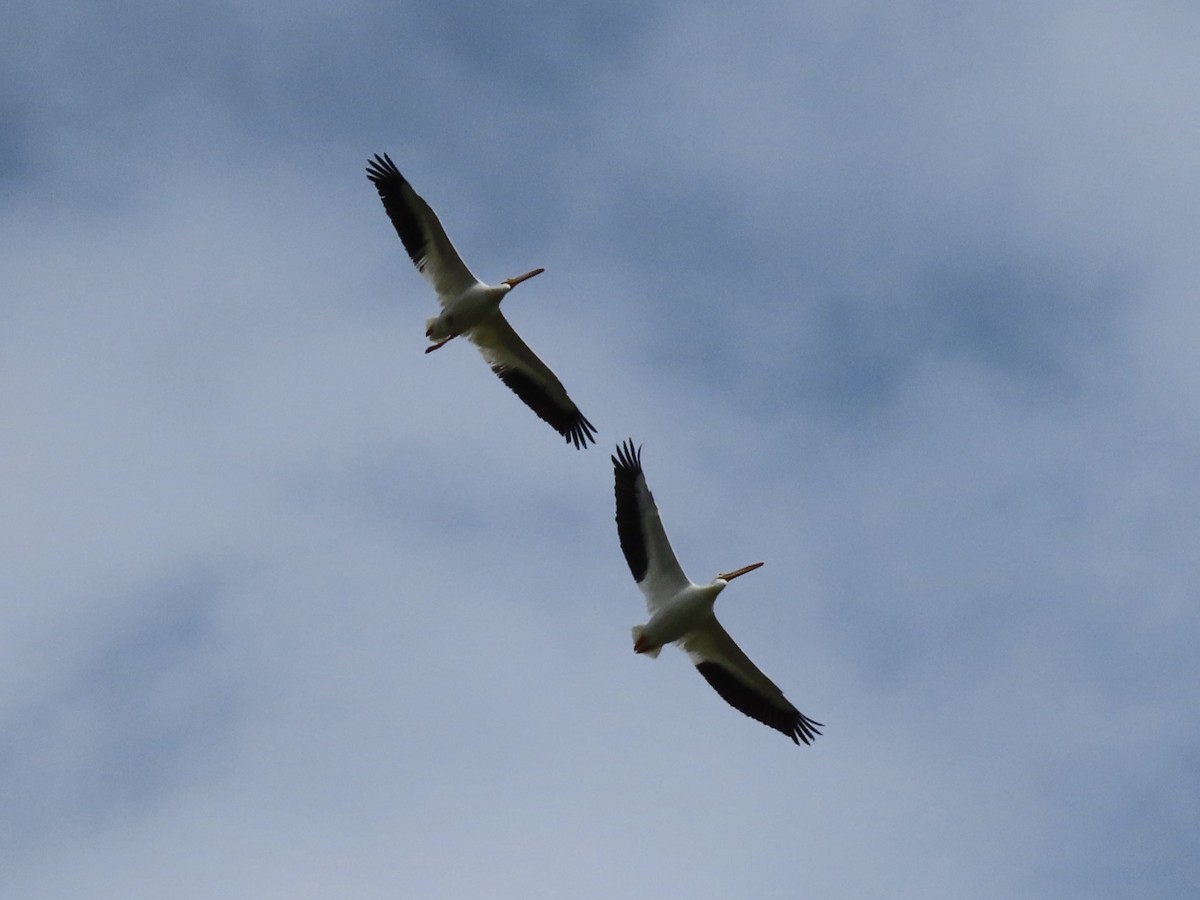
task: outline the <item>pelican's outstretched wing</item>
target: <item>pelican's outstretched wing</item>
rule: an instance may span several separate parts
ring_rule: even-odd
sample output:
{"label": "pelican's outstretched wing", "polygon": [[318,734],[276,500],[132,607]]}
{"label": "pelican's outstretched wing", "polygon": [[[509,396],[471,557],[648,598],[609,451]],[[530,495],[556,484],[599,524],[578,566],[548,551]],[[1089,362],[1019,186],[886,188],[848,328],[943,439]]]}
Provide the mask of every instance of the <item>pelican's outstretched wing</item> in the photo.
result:
{"label": "pelican's outstretched wing", "polygon": [[368,178],[376,187],[386,212],[416,268],[434,287],[443,305],[477,283],[477,279],[463,262],[431,207],[419,196],[385,153],[370,160],[366,169]]}
{"label": "pelican's outstretched wing", "polygon": [[469,330],[466,335],[479,349],[493,371],[524,403],[576,448],[582,448],[594,440],[595,429],[570,398],[559,380],[518,335],[500,312]]}
{"label": "pelican's outstretched wing", "polygon": [[640,459],[640,448],[635,448],[631,439],[618,447],[613,457],[617,528],[620,544],[632,574],[645,596],[651,614],[690,584],[679,564],[663,528],[655,502],[644,475]]}
{"label": "pelican's outstretched wing", "polygon": [[818,735],[821,724],[804,716],[785,697],[780,689],[754,665],[715,618],[711,617],[707,623],[689,632],[680,643],[698,670],[722,698],[739,711],[785,734],[798,744],[802,741],[807,745]]}

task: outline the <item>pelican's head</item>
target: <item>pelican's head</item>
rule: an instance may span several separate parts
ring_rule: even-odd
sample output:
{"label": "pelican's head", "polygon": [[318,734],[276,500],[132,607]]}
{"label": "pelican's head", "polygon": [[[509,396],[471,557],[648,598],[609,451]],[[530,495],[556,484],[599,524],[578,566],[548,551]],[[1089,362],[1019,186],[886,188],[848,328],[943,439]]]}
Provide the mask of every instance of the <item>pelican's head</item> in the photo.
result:
{"label": "pelican's head", "polygon": [[506,286],[510,290],[518,284],[544,272],[545,268],[537,268],[521,275],[503,280],[501,284]]}
{"label": "pelican's head", "polygon": [[716,580],[722,588],[730,581],[747,573],[757,569],[765,564],[761,561],[740,568],[730,572],[720,573],[716,576]]}

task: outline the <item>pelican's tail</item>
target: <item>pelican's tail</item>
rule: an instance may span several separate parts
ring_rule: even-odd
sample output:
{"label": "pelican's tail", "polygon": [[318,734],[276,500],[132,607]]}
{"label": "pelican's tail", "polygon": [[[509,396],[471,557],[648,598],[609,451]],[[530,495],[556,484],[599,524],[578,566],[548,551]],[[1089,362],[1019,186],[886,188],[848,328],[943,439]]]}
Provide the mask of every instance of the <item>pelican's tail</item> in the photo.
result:
{"label": "pelican's tail", "polygon": [[632,634],[635,652],[643,654],[651,658],[656,658],[659,654],[661,650],[661,645],[653,646],[649,646],[644,638],[645,625],[635,625],[632,629]]}

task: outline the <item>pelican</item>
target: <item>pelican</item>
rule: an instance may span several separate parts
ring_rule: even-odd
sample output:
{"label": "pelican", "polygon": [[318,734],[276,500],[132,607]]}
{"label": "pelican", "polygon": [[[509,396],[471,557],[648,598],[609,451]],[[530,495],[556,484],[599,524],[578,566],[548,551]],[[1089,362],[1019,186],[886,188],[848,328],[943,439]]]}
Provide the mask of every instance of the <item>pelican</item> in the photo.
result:
{"label": "pelican", "polygon": [[426,354],[440,348],[452,339],[464,334],[477,346],[494,373],[541,418],[578,449],[594,441],[595,429],[570,399],[560,381],[516,333],[499,310],[501,301],[513,287],[545,271],[540,267],[492,286],[480,282],[462,261],[433,210],[414,190],[386,153],[368,161],[367,177],[375,185],[387,214],[418,271],[433,285],[442,308],[441,314],[426,320],[426,335],[433,343],[425,349]]}
{"label": "pelican", "polygon": [[719,575],[708,585],[696,585],[684,574],[669,543],[641,466],[640,451],[629,439],[613,456],[617,529],[621,547],[634,579],[644,594],[650,616],[648,623],[632,628],[635,652],[655,659],[665,644],[675,642],[686,652],[699,672],[725,701],[739,711],[787,735],[796,743],[810,744],[823,725],[802,715],[785,697],[781,690],[745,655],[714,616],[714,603],[729,582],[764,565],[761,561]]}

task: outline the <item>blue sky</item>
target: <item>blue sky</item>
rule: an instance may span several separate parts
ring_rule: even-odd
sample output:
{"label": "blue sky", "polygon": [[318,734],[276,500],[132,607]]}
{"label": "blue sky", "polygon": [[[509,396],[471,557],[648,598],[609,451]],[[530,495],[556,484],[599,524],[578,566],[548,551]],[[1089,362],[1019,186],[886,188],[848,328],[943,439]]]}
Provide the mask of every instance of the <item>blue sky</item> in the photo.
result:
{"label": "blue sky", "polygon": [[[9,3],[0,14],[0,413],[6,426],[0,446],[0,888],[22,898],[398,897],[1191,897],[1200,879],[1196,703],[1200,518],[1198,391],[1200,14],[1184,3],[676,3],[471,5],[452,3],[165,4],[53,1]],[[694,580],[762,558],[767,565],[723,594],[717,609],[733,636],[826,735],[802,749],[727,707],[674,649],[652,662],[632,654],[628,629],[646,616],[616,542],[609,452],[633,436],[678,554]],[[436,209],[474,272],[492,282],[541,265],[548,271],[506,300],[506,313],[600,430],[596,448],[572,451],[500,384],[466,344],[424,356],[423,320],[435,310],[362,171],[368,156],[385,150]]]}

